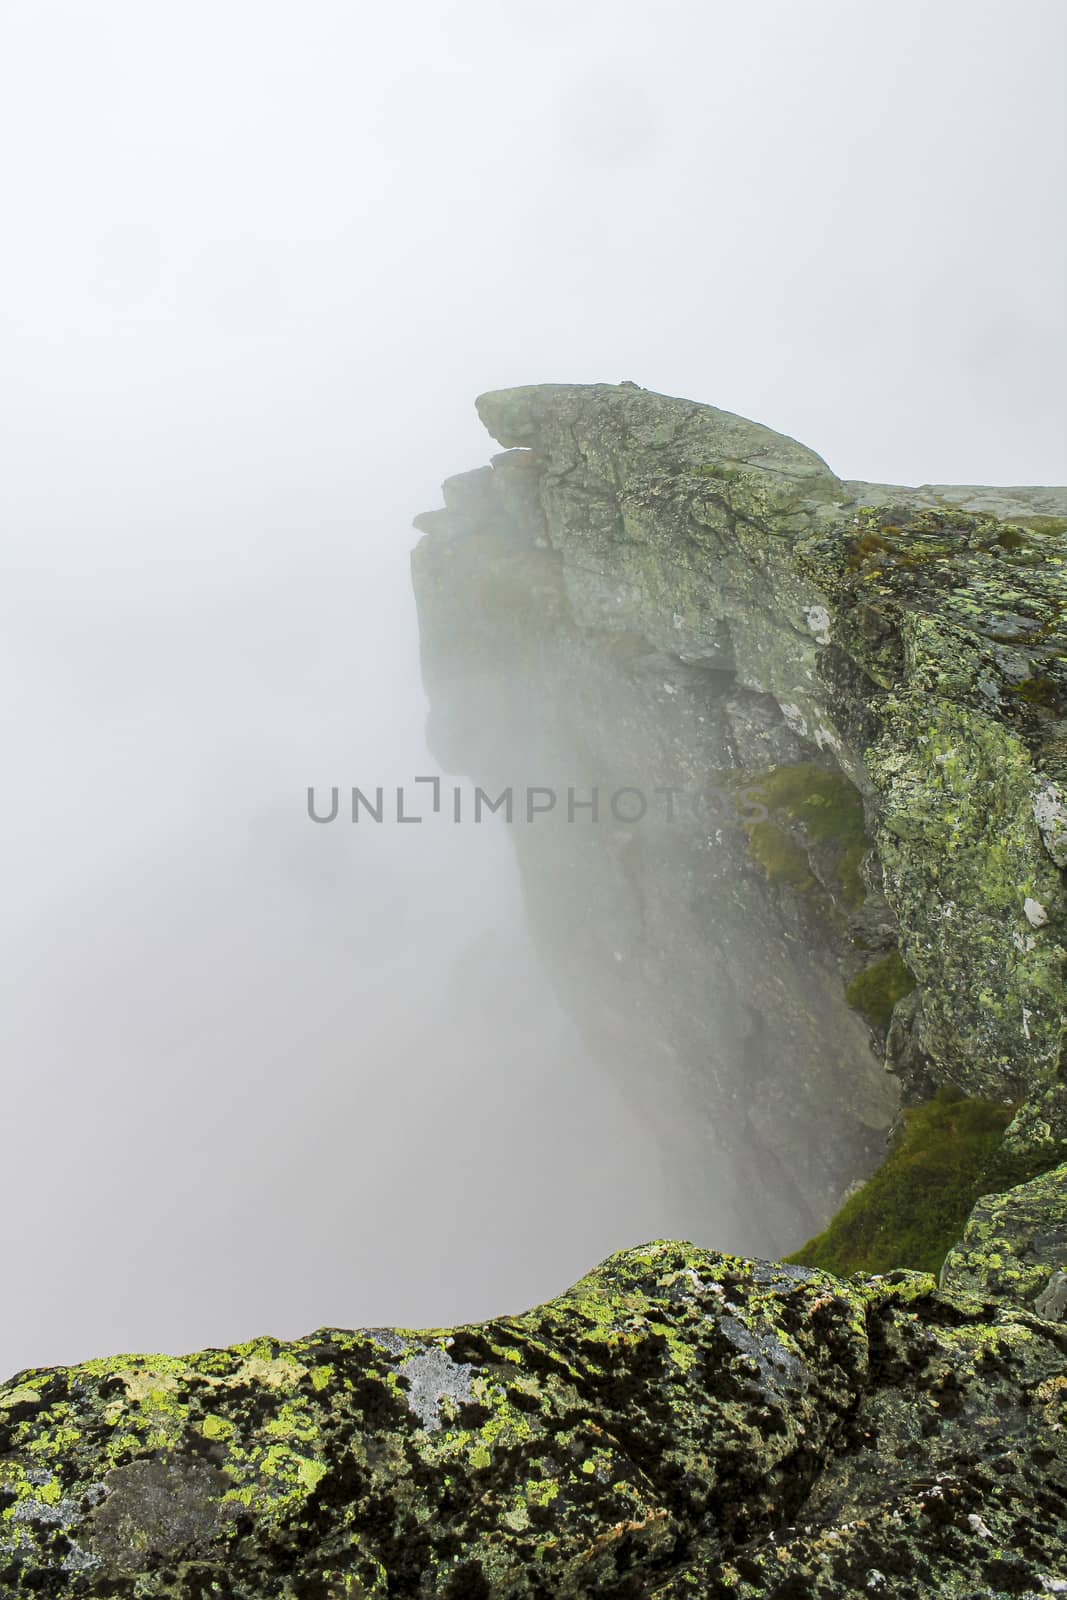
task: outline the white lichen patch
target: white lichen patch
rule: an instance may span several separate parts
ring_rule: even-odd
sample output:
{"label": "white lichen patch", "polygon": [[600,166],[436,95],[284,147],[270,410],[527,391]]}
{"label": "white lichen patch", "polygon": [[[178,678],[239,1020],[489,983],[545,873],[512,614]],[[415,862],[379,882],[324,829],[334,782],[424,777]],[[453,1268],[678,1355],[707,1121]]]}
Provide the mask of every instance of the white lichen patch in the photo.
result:
{"label": "white lichen patch", "polygon": [[831,620],[829,612],[824,606],[814,605],[807,608],[804,615],[809,630],[815,638],[817,643],[824,646],[830,644],[830,630]]}
{"label": "white lichen patch", "polygon": [[779,706],[785,721],[792,731],[806,738],[809,732],[807,719],[799,707],[790,702],[780,701]]}
{"label": "white lichen patch", "polygon": [[819,723],[814,730],[815,742],[820,749],[829,749],[839,755],[844,749],[842,742],[835,731]]}
{"label": "white lichen patch", "polygon": [[399,1376],[407,1379],[408,1389],[406,1397],[409,1409],[418,1416],[423,1427],[430,1432],[442,1427],[439,1411],[442,1400],[449,1399],[458,1402],[472,1401],[471,1379],[474,1369],[472,1364],[455,1362],[441,1346],[433,1346],[417,1355],[412,1356],[396,1369]]}
{"label": "white lichen patch", "polygon": [[1033,812],[1044,846],[1056,865],[1062,868],[1067,867],[1067,798],[1057,785],[1051,782],[1042,786],[1036,793],[1033,804]]}
{"label": "white lichen patch", "polygon": [[401,1355],[410,1350],[412,1341],[401,1336],[393,1330],[381,1328],[360,1329],[361,1336],[394,1355]]}
{"label": "white lichen patch", "polygon": [[1048,920],[1048,914],[1046,909],[1040,902],[1028,896],[1024,901],[1024,913],[1031,926],[1039,928],[1047,924]]}

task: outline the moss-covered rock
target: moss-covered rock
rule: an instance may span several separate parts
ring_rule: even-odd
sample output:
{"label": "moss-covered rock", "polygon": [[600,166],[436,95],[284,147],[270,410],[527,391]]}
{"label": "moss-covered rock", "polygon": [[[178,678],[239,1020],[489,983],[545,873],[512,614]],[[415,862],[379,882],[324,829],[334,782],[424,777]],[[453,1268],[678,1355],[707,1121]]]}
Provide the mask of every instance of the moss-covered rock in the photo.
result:
{"label": "moss-covered rock", "polygon": [[898,953],[894,950],[876,962],[862,969],[846,986],[845,996],[849,1004],[865,1016],[873,1028],[884,1034],[890,1025],[896,1005],[914,990],[915,980]]}
{"label": "moss-covered rock", "polygon": [[809,761],[788,763],[744,777],[744,795],[756,798],[769,813],[768,820],[746,823],[752,854],[771,878],[805,888],[818,879],[831,896],[840,897],[848,908],[862,904],[867,892],[860,870],[871,843],[866,831],[863,799],[858,789],[838,767]]}
{"label": "moss-covered rock", "polygon": [[[1013,1117],[1010,1105],[965,1097],[948,1087],[927,1103],[905,1109],[889,1154],[868,1180],[849,1198],[824,1231],[787,1259],[842,1275],[907,1268],[937,1273],[966,1226],[970,1237],[989,1202],[979,1198],[1010,1187],[1017,1197],[1028,1192],[1018,1187],[1067,1157],[1067,1142],[1049,1142],[1024,1151],[1008,1145],[1004,1134]],[[1040,1180],[1027,1210],[1037,1228],[1062,1237],[1067,1229],[1067,1190],[1043,1187]],[[983,1284],[977,1277],[967,1286],[1007,1293],[1005,1285]],[[995,1195],[1002,1211],[1016,1212],[1007,1195]]]}
{"label": "moss-covered rock", "polygon": [[807,853],[787,832],[770,820],[753,823],[748,829],[749,847],[753,856],[771,882],[799,892],[805,892],[815,887],[816,880],[810,869]]}
{"label": "moss-covered rock", "polygon": [[5,1596],[317,1600],[378,1596],[503,1597],[850,1594],[858,1571],[885,1570],[888,1594],[975,1592],[941,1582],[1016,1592],[1062,1574],[1067,1551],[1067,1383],[1061,1334],[1024,1313],[938,1292],[930,1276],[909,1274],[844,1284],[822,1273],[717,1255],[688,1245],[661,1241],[613,1256],[563,1296],[528,1314],[445,1331],[327,1329],[288,1344],[266,1339],[182,1358],[129,1356],[22,1374],[0,1390],[0,1591]]}

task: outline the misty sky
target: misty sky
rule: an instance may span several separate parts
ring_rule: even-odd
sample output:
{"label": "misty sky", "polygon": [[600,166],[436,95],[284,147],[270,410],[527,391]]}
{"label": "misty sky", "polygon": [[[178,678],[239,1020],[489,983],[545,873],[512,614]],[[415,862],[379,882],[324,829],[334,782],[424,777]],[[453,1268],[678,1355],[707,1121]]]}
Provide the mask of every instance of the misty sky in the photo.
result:
{"label": "misty sky", "polygon": [[581,1047],[529,943],[507,830],[315,830],[303,812],[308,783],[389,782],[429,770],[408,563],[412,515],[439,502],[439,480],[489,456],[472,397],[510,382],[630,380],[751,415],[814,446],[841,475],[899,482],[1064,482],[1064,69],[1067,11],[1061,2],[795,0],[489,3],[5,0],[0,9],[0,509],[6,782],[2,1140],[5,1213],[0,1373],[125,1348],[181,1348],[332,1323],[437,1323],[519,1309],[563,1287],[607,1251],[687,1224],[664,1207],[664,1158]]}

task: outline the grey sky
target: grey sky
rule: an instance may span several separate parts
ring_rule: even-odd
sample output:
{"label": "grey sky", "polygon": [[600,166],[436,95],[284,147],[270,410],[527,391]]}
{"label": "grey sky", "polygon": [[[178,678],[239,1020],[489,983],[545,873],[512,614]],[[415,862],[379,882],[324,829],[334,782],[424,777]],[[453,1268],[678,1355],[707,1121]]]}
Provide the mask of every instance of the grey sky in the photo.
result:
{"label": "grey sky", "polygon": [[400,778],[427,767],[407,559],[412,514],[437,502],[440,478],[488,456],[472,397],[508,382],[630,380],[754,416],[811,444],[843,475],[893,481],[1064,481],[1064,7],[1060,1],[858,4],[851,0],[697,0],[383,4],[6,0],[0,15],[0,437],[7,768],[3,1141],[6,1219],[0,1368],[144,1346],[174,1349],[331,1322],[432,1322],[523,1308],[617,1247],[668,1228],[655,1151],[602,1076],[573,1070],[581,1048],[528,944],[507,834],[338,836],[309,828],[302,811],[305,784]]}

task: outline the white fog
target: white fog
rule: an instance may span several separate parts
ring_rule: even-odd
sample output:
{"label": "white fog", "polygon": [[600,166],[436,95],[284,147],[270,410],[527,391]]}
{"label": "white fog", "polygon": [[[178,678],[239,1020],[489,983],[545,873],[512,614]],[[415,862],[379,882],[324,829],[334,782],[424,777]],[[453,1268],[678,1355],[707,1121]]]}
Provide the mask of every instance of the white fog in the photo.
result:
{"label": "white fog", "polygon": [[671,1154],[584,1042],[530,933],[508,826],[311,824],[306,787],[395,785],[432,772],[409,561],[414,514],[440,504],[440,482],[496,451],[473,411],[477,393],[515,383],[632,381],[753,417],[812,446],[843,476],[898,483],[1064,482],[1062,97],[1057,88],[1067,15],[1055,0],[960,4],[681,0],[509,9],[482,3],[142,4],[7,0],[0,17],[0,439],[5,768],[2,1148],[5,1221],[0,1373],[125,1349],[184,1349],[329,1325],[438,1325],[524,1308],[563,1288],[611,1250],[662,1234],[717,1244],[716,1219],[671,1187]]}

